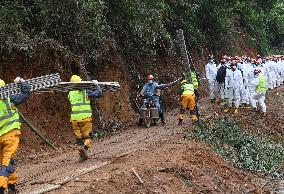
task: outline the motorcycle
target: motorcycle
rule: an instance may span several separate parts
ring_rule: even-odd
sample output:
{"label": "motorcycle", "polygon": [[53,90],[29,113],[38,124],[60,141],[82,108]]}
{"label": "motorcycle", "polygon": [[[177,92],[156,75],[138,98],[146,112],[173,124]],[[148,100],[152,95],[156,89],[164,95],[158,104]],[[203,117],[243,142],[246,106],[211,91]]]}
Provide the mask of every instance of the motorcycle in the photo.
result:
{"label": "motorcycle", "polygon": [[146,97],[142,99],[143,101],[143,106],[140,107],[140,114],[143,119],[143,123],[145,127],[149,128],[152,125],[156,125],[160,117],[159,116],[159,110],[155,105],[155,97],[157,96],[152,96],[150,97]]}

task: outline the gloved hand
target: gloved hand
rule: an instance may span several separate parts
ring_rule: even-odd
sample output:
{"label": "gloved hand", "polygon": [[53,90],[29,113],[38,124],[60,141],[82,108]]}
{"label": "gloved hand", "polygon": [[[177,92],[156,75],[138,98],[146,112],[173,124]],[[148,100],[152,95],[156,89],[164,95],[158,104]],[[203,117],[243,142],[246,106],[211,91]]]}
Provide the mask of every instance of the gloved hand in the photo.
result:
{"label": "gloved hand", "polygon": [[14,83],[22,83],[26,81],[22,78],[18,77],[14,80]]}
{"label": "gloved hand", "polygon": [[16,77],[14,81],[14,83],[20,83],[21,78],[20,77]]}
{"label": "gloved hand", "polygon": [[92,82],[96,85],[98,85],[99,82],[96,80],[92,80]]}

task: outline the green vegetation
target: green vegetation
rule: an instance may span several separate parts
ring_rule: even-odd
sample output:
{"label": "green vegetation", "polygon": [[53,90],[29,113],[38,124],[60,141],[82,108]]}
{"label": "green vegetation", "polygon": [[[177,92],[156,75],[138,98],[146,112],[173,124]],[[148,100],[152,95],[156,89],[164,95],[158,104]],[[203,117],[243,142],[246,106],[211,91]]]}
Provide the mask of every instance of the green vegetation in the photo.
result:
{"label": "green vegetation", "polygon": [[220,154],[227,160],[232,162],[238,167],[242,167],[248,170],[256,171],[266,173],[272,173],[276,176],[284,176],[278,171],[282,164],[283,166],[284,158],[284,149],[283,145],[270,143],[267,139],[256,137],[245,132],[240,129],[240,124],[232,119],[224,118],[218,121],[212,126],[201,126],[196,130],[192,133],[188,134],[187,138],[194,139],[203,141],[211,146],[213,150]]}
{"label": "green vegetation", "polygon": [[200,50],[207,48],[213,52],[225,50],[229,52],[236,51],[234,46],[238,44],[245,33],[249,38],[249,43],[257,48],[260,53],[268,55],[281,41],[281,36],[284,32],[283,26],[284,20],[284,4],[277,0],[234,0],[230,1],[212,0],[162,0],[158,1],[142,0],[54,0],[6,0],[0,3],[0,43],[2,57],[8,53],[22,51],[33,52],[33,41],[39,42],[49,39],[55,40],[60,44],[68,48],[75,54],[82,56],[90,63],[99,63],[103,60],[108,59],[110,50],[122,49],[124,56],[128,59],[142,59],[146,61],[161,57],[169,57],[176,53],[174,43],[176,29],[182,28],[188,41],[188,48]]}

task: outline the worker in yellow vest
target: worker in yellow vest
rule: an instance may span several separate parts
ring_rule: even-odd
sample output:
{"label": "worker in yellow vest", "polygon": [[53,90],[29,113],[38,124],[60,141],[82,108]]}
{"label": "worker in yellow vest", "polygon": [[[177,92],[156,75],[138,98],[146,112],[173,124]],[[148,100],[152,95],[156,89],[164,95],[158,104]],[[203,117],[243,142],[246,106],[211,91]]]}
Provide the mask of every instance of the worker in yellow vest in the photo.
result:
{"label": "worker in yellow vest", "polygon": [[[28,83],[23,79],[19,77],[15,79],[15,83],[21,84],[21,94],[11,96],[6,99],[0,99],[0,160],[1,164],[0,173],[0,194],[4,194],[5,191],[8,187],[8,193],[12,194],[17,192],[15,185],[18,179],[15,169],[15,162],[13,158],[16,154],[18,148],[20,135],[21,134],[20,129],[21,126],[20,119],[16,106],[26,101],[30,94],[30,87]],[[0,79],[0,87],[5,86],[5,82]]]}
{"label": "worker in yellow vest", "polygon": [[195,69],[192,69],[191,71],[191,75],[192,83],[194,87],[194,89],[198,89],[199,84],[198,81],[198,77],[196,72]]}
{"label": "worker in yellow vest", "polygon": [[188,82],[187,80],[183,80],[182,82],[181,80],[181,88],[178,92],[179,95],[181,95],[181,106],[179,118],[179,123],[177,124],[182,125],[183,123],[184,117],[187,107],[190,111],[190,117],[192,121],[193,124],[196,124],[197,118],[195,111],[196,102],[195,99],[194,89],[194,85],[189,83]]}
{"label": "worker in yellow vest", "polygon": [[[102,91],[99,85],[97,79],[92,81],[96,84],[97,88],[96,90],[74,90],[69,92],[68,97],[69,100],[71,105],[71,109],[72,109],[70,121],[71,121],[74,132],[76,139],[76,144],[78,147],[79,155],[81,163],[82,162],[86,160],[90,157],[89,154],[90,153],[93,146],[93,145],[92,141],[90,137],[90,133],[92,132],[92,110],[90,102],[91,98],[96,98],[101,96],[102,95]],[[73,75],[70,80],[72,82],[81,82],[81,78],[77,75]]]}
{"label": "worker in yellow vest", "polygon": [[199,123],[200,116],[199,109],[199,104],[198,104],[200,96],[198,88],[199,86],[199,80],[200,72],[194,68],[194,66],[189,67],[191,68],[191,75],[192,83],[194,87],[195,103],[196,104],[195,109],[195,113],[197,117],[196,125],[198,123]]}
{"label": "worker in yellow vest", "polygon": [[252,87],[254,88],[253,93],[251,96],[251,104],[254,109],[257,110],[257,107],[256,103],[257,101],[259,105],[262,113],[262,116],[265,116],[266,112],[266,108],[265,99],[266,91],[268,90],[267,85],[267,78],[262,74],[260,69],[255,69],[254,72],[254,77],[251,83]]}

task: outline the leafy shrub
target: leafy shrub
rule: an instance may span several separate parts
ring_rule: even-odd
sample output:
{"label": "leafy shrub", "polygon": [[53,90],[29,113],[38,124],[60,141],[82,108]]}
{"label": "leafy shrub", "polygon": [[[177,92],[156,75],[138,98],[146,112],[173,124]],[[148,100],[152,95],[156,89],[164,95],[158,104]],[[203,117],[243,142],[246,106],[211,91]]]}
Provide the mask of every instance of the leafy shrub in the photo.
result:
{"label": "leafy shrub", "polygon": [[209,127],[205,126],[201,126],[196,130],[192,133],[188,135],[188,138],[195,139],[203,141],[207,143],[218,153],[222,155],[225,159],[230,161],[234,163],[237,167],[242,167],[248,170],[257,171],[265,173],[276,173],[283,164],[284,160],[284,150],[283,146],[276,144],[271,144],[268,140],[248,134],[240,129],[240,124],[235,121],[231,119],[225,118],[220,119],[222,120],[217,121],[215,125]]}

